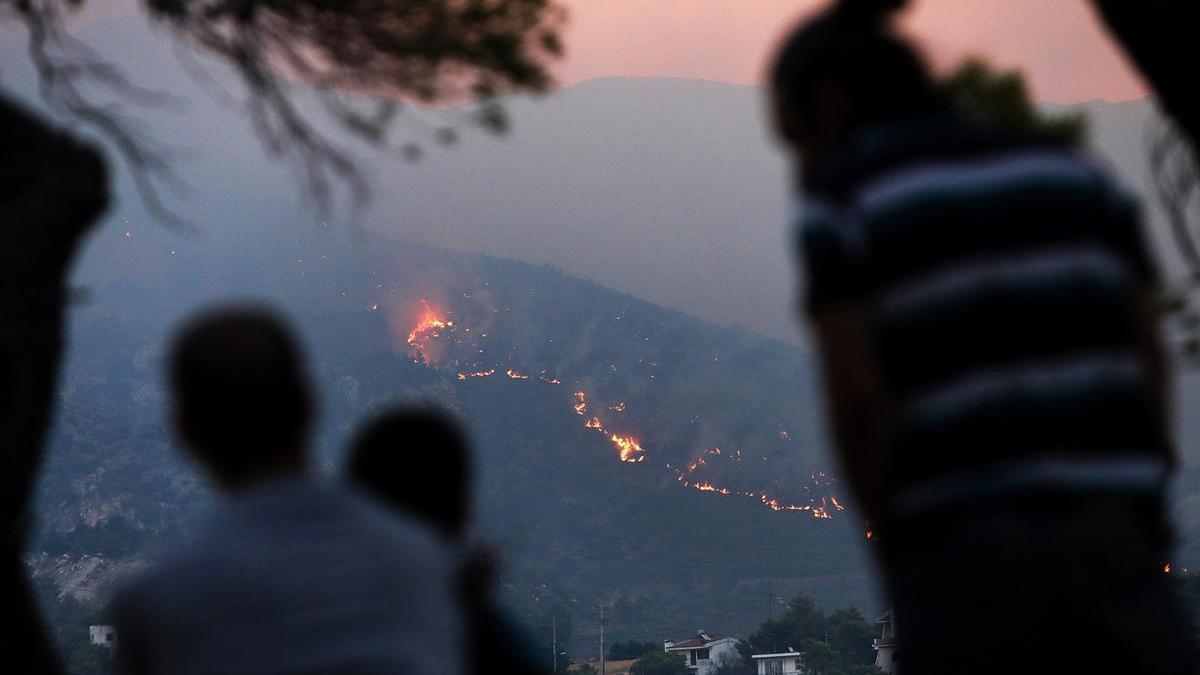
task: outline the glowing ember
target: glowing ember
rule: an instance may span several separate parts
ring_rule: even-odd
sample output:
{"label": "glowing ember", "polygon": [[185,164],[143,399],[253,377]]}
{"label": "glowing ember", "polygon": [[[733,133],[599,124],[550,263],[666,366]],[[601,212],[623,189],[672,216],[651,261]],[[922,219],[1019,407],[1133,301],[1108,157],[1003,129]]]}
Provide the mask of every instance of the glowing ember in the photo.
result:
{"label": "glowing ember", "polygon": [[462,372],[458,373],[458,380],[464,380],[473,379],[477,378],[488,377],[495,374],[495,369],[490,369],[485,371],[468,372],[470,373]]}
{"label": "glowing ember", "polygon": [[604,427],[600,420],[596,417],[591,417],[585,424],[585,428],[597,430],[604,431]]}
{"label": "glowing ember", "polygon": [[718,487],[708,482],[703,482],[694,484],[693,487],[697,490],[705,492],[714,492],[725,495],[731,494],[731,489],[724,487]]}
{"label": "glowing ember", "polygon": [[576,391],[574,394],[575,401],[573,408],[578,415],[585,415],[587,410],[586,397],[584,391]]}
{"label": "glowing ember", "polygon": [[1171,563],[1165,563],[1162,568],[1164,574],[1171,574],[1172,572],[1172,567]]}
{"label": "glowing ember", "polygon": [[505,374],[511,379],[520,379],[522,380],[531,378],[528,374],[523,374],[512,369],[508,369]]}

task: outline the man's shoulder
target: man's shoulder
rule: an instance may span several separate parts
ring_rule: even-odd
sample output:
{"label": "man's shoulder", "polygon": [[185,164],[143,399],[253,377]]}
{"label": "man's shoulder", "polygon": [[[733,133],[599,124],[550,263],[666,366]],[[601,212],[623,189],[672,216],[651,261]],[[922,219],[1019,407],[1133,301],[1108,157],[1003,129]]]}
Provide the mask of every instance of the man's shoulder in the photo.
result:
{"label": "man's shoulder", "polygon": [[171,551],[124,585],[114,600],[113,608],[133,611],[140,607],[186,606],[208,595],[258,583],[262,578],[286,577],[290,568],[315,566],[330,553],[361,559],[364,565],[416,570],[446,569],[453,562],[453,554],[432,531],[340,485],[315,485],[223,509],[205,522],[192,539]]}
{"label": "man's shoulder", "polygon": [[125,581],[115,592],[109,604],[108,610],[120,631],[150,632],[166,618],[163,613],[174,614],[177,609],[187,605],[186,597],[205,594],[196,588],[209,574],[211,567],[204,554],[205,550],[198,542],[189,542],[168,552],[139,573]]}
{"label": "man's shoulder", "polygon": [[994,186],[1005,180],[1033,178],[1069,189],[1109,190],[1118,182],[1112,171],[1088,151],[1055,138],[1006,132],[955,119],[950,117],[944,130],[932,135],[913,134],[911,138],[892,130],[892,137],[881,142],[851,142],[816,171],[806,174],[806,191],[835,203],[846,205],[859,204],[866,196],[883,192],[888,194],[933,186],[943,191],[965,186],[977,191],[981,177]]}
{"label": "man's shoulder", "polygon": [[378,501],[374,498],[351,488],[338,488],[337,498],[345,504],[349,513],[359,527],[368,533],[381,547],[393,550],[407,557],[416,552],[424,552],[441,557],[450,555],[449,549],[432,529],[424,524],[402,514]]}
{"label": "man's shoulder", "polygon": [[297,485],[275,502],[225,521],[223,531],[215,533],[217,537],[251,537],[254,545],[272,548],[279,542],[274,537],[260,542],[256,535],[267,529],[290,533],[288,537],[308,539],[314,546],[343,545],[353,549],[370,549],[371,555],[398,556],[410,561],[421,556],[446,556],[448,552],[441,539],[429,528],[343,483],[329,481]]}

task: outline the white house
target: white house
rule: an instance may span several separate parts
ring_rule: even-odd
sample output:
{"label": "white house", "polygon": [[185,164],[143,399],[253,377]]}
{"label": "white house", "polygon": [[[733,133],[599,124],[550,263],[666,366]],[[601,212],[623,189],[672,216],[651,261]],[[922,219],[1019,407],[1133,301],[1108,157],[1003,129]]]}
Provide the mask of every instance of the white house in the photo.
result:
{"label": "white house", "polygon": [[751,655],[756,667],[758,675],[802,675],[806,672],[804,665],[803,653],[789,648],[787,652]]}
{"label": "white house", "polygon": [[89,639],[92,644],[112,648],[116,643],[116,630],[114,626],[110,625],[89,625]]}
{"label": "white house", "polygon": [[884,673],[891,674],[896,672],[899,655],[898,650],[898,643],[895,624],[891,610],[882,615],[875,623],[882,626],[881,637],[874,640],[873,645],[877,653],[875,664],[878,669]]}
{"label": "white house", "polygon": [[669,640],[664,640],[664,651],[671,653],[681,653],[685,658],[690,675],[710,675],[716,665],[724,658],[736,658],[736,640],[731,637],[714,637],[700,629],[695,637],[677,642]]}

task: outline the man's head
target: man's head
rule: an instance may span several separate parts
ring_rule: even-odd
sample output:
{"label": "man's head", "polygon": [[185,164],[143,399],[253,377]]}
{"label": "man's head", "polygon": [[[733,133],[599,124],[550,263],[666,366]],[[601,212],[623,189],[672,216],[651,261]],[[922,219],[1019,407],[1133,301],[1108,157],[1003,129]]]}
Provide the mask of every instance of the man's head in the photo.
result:
{"label": "man's head", "polygon": [[465,533],[470,507],[471,468],[468,445],[457,423],[446,415],[432,410],[413,409],[387,412],[370,422],[353,443],[348,468],[349,478],[390,505],[430,522],[447,537],[459,538]]}
{"label": "man's head", "polygon": [[299,351],[284,323],[268,311],[251,307],[232,307],[208,313],[189,322],[180,333],[171,352],[170,376],[175,429],[193,455],[210,470],[222,488],[235,489],[265,478],[302,472],[306,465],[305,442],[312,415],[312,403]]}
{"label": "man's head", "polygon": [[900,117],[931,107],[938,99],[935,86],[923,59],[910,43],[891,31],[891,14],[905,4],[905,0],[840,0],[827,10],[802,23],[783,42],[770,69],[770,88],[776,129],[800,162],[808,165],[853,132],[867,125]]}

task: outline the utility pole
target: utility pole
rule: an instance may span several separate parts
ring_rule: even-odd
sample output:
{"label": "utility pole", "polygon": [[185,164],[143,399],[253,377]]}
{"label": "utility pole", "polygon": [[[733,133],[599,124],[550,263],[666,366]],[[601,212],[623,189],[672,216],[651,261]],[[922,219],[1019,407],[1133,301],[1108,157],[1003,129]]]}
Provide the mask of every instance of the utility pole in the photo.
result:
{"label": "utility pole", "polygon": [[556,614],[552,614],[552,673],[558,673],[557,664],[557,657],[558,653],[557,644],[557,618]]}
{"label": "utility pole", "polygon": [[607,621],[604,614],[605,606],[601,605],[600,608],[600,675],[605,675],[606,664],[605,643],[605,630]]}
{"label": "utility pole", "polygon": [[770,622],[772,614],[772,606],[773,598],[771,585],[772,581],[770,575],[768,578],[767,609],[767,621]]}
{"label": "utility pole", "polygon": [[[772,607],[774,600],[772,592],[772,580],[771,575],[768,576],[767,613],[767,620],[769,624],[772,617]],[[777,653],[779,650],[775,636],[776,631],[772,629],[771,631],[772,639],[772,653]]]}

